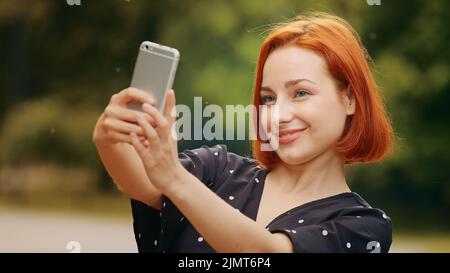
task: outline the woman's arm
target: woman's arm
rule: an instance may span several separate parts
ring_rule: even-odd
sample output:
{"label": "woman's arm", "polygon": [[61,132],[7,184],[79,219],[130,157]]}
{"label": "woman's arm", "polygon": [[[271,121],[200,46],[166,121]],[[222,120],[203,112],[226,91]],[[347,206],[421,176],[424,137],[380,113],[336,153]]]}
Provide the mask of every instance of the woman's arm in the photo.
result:
{"label": "woman's arm", "polygon": [[293,252],[292,244],[286,235],[279,233],[273,234],[251,219],[240,213],[207,188],[202,182],[184,168],[179,161],[177,147],[177,138],[172,134],[175,123],[173,112],[175,105],[175,96],[173,91],[169,91],[166,96],[166,109],[164,115],[154,107],[148,104],[143,105],[144,111],[154,118],[156,126],[152,125],[143,118],[137,118],[138,124],[142,127],[144,134],[148,141],[148,146],[143,145],[135,133],[130,131],[133,146],[143,163],[144,168],[147,175],[157,189],[171,200],[209,244],[218,252]]}
{"label": "woman's arm", "polygon": [[293,246],[289,238],[285,235],[281,233],[277,233],[273,234],[260,225],[231,206],[219,197],[202,183],[194,176],[184,169],[180,169],[179,180],[171,187],[166,189],[164,193],[180,210],[183,214],[210,245],[213,248],[218,252],[258,252],[262,253],[271,252],[293,252]]}
{"label": "woman's arm", "polygon": [[140,136],[141,141],[145,143],[145,137],[142,136],[143,132],[141,128],[135,124],[137,116],[141,116],[151,123],[155,122],[150,116],[143,113],[128,109],[127,104],[131,101],[137,101],[143,103],[154,103],[153,99],[148,96],[148,94],[143,91],[132,88],[128,88],[112,96],[111,100],[105,110],[99,118],[95,126],[92,139],[96,146],[101,159],[110,176],[118,187],[122,191],[131,198],[138,200],[156,209],[161,210],[162,202],[162,194],[152,184],[145,172],[142,162],[136,152],[131,145],[130,132],[134,132]]}
{"label": "woman's arm", "polygon": [[132,146],[126,143],[117,143],[115,144],[106,144],[108,145],[97,144],[96,146],[101,159],[106,169],[119,189],[129,197],[142,202],[160,211],[162,207],[162,194],[152,185],[145,172],[144,168],[140,159],[134,150]]}

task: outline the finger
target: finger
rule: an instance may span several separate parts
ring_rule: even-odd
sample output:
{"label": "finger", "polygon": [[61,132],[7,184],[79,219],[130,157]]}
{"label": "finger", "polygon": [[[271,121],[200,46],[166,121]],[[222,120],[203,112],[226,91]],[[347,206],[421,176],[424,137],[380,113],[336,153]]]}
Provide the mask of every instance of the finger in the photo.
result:
{"label": "finger", "polygon": [[143,118],[139,115],[138,116],[137,121],[138,119],[138,124],[143,128],[144,134],[146,137],[149,143],[149,146],[156,147],[158,147],[160,143],[158,134],[154,128]]}
{"label": "finger", "polygon": [[[105,110],[105,112],[106,116],[111,117],[125,121],[131,122],[133,123],[137,123],[136,116],[136,111],[134,110],[129,109],[126,107],[121,107],[114,105],[109,105]],[[144,113],[140,113],[150,122],[150,124],[154,125],[155,123],[154,119],[149,115]]]}
{"label": "finger", "polygon": [[175,107],[175,96],[173,88],[166,93],[166,105],[164,113],[164,117],[170,122],[175,120],[175,116],[173,112]]}
{"label": "finger", "polygon": [[107,133],[110,141],[113,143],[121,143],[119,142],[131,144],[131,140],[130,135],[117,132],[111,132],[111,131]]}
{"label": "finger", "polygon": [[175,93],[173,89],[171,89],[166,93],[165,102],[164,112],[164,116],[168,122],[168,137],[170,140],[172,144],[176,146],[177,140],[178,142],[177,135],[175,126],[176,120],[176,102]]}
{"label": "finger", "polygon": [[[140,142],[146,147],[148,147],[148,142],[146,137],[141,135],[137,135]],[[131,142],[131,139],[130,140]]]}
{"label": "finger", "polygon": [[130,136],[132,146],[133,146],[139,156],[143,161],[149,158],[147,157],[149,156],[147,150],[144,145],[140,142],[137,136],[134,132],[131,132],[129,136]]}
{"label": "finger", "polygon": [[177,142],[177,136],[175,128],[176,118],[176,100],[175,93],[173,89],[172,89],[167,92],[166,97],[166,106],[164,115],[167,120],[168,120],[169,124],[169,130],[172,141]]}
{"label": "finger", "polygon": [[128,134],[133,131],[138,135],[143,135],[144,133],[143,128],[133,123],[123,121],[118,119],[112,118],[106,118],[104,122],[104,125],[107,130],[116,131],[122,133]]}
{"label": "finger", "polygon": [[153,117],[156,123],[156,127],[158,128],[157,132],[160,139],[164,141],[168,140],[168,136],[169,132],[168,130],[169,126],[168,127],[169,124],[165,117],[161,114],[161,112],[154,107],[149,105],[150,104],[144,104],[143,107],[144,112],[148,113],[149,115]]}
{"label": "finger", "polygon": [[176,143],[177,141],[177,134],[175,129],[176,113],[175,104],[176,106],[175,99],[175,93],[172,88],[171,90],[167,91],[165,100],[166,102],[164,109],[164,116],[168,122],[169,124],[168,123],[167,137],[173,142],[171,143]]}
{"label": "finger", "polygon": [[125,97],[125,104],[126,104],[132,101],[138,102],[143,104],[144,103],[148,103],[154,105],[156,104],[156,101],[154,97],[149,93],[139,89],[131,87],[128,88],[124,90],[123,90]]}
{"label": "finger", "polygon": [[[132,144],[132,141],[129,134],[122,133],[111,131],[108,132],[109,141],[113,143],[118,143],[120,142],[125,143]],[[145,137],[141,136],[138,135],[138,140],[146,146],[148,146],[148,142]]]}

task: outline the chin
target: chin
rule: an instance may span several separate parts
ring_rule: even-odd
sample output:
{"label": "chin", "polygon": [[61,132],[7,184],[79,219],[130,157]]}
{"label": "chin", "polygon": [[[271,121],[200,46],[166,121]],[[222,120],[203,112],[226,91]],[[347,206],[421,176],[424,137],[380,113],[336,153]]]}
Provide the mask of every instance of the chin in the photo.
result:
{"label": "chin", "polygon": [[285,151],[281,152],[279,150],[277,154],[281,160],[282,161],[286,164],[293,165],[298,165],[303,164],[311,160],[314,156],[310,154],[306,153],[300,153],[297,151]]}
{"label": "chin", "polygon": [[[314,147],[310,144],[306,144],[302,143],[302,145],[296,145],[286,146],[281,143],[276,152],[279,158],[285,163],[291,165],[301,165],[306,163],[314,159],[322,154],[327,151],[327,145],[314,145]],[[303,147],[307,147],[306,149]]]}

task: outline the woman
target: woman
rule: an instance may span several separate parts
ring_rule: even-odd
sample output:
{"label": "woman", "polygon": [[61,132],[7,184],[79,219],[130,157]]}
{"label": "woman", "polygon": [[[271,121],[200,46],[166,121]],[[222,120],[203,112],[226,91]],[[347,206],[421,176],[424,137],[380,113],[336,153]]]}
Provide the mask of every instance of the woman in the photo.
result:
{"label": "woman", "polygon": [[[93,137],[105,166],[119,188],[131,198],[136,241],[140,252],[389,252],[392,235],[391,221],[381,210],[373,208],[347,185],[344,172],[344,164],[376,162],[382,159],[390,152],[393,140],[393,132],[368,64],[367,55],[357,35],[348,23],[338,17],[320,13],[299,17],[275,28],[263,42],[258,60],[252,105],[278,106],[278,116],[269,116],[270,111],[259,111],[256,116],[257,132],[260,124],[274,151],[264,151],[261,147],[263,141],[260,135],[252,144],[254,159],[243,157],[227,151],[226,145],[206,146],[178,153],[176,140],[170,134],[174,121],[171,111],[176,104],[173,90],[167,92],[166,113],[161,113],[152,106],[154,102],[141,91],[129,88],[115,95],[97,123]],[[143,102],[144,115],[126,109],[126,104],[132,100]],[[270,128],[274,118],[279,126]]]}

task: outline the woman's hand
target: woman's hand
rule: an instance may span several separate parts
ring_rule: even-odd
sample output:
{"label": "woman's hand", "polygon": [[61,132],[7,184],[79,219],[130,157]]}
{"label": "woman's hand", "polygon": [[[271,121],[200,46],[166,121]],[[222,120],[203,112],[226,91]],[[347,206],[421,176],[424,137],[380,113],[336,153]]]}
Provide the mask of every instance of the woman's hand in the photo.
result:
{"label": "woman's hand", "polygon": [[127,104],[132,101],[133,101],[155,105],[154,99],[144,91],[129,87],[112,96],[108,105],[98,120],[93,133],[93,142],[98,145],[116,144],[117,143],[122,142],[131,144],[130,132],[134,132],[145,145],[145,141],[143,129],[137,123],[137,116],[141,116],[151,123],[154,124],[153,118],[147,114],[133,110],[127,108]]}
{"label": "woman's hand", "polygon": [[172,89],[166,93],[166,102],[164,114],[150,104],[146,103],[142,106],[145,113],[152,117],[155,122],[155,127],[146,119],[141,116],[137,116],[137,122],[142,129],[148,143],[148,145],[144,145],[139,139],[135,131],[129,133],[132,140],[132,144],[142,161],[148,177],[154,186],[162,193],[167,193],[176,187],[177,183],[181,181],[184,169],[179,161],[177,145],[177,137],[174,126],[175,124],[175,95]]}

